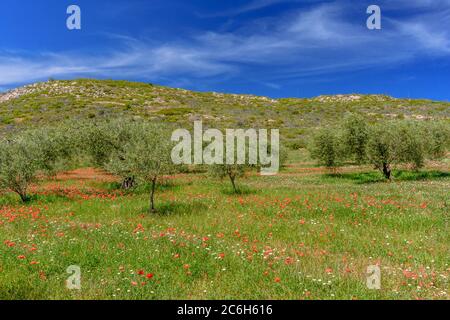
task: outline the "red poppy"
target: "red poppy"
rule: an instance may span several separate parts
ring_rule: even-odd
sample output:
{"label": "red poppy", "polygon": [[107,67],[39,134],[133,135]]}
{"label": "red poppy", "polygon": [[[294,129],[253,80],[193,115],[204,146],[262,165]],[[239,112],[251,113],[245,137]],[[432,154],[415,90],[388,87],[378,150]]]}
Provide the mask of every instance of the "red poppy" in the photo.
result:
{"label": "red poppy", "polygon": [[134,230],[133,229],[133,233],[144,232],[145,230],[142,225],[143,224],[138,224]]}
{"label": "red poppy", "polygon": [[14,247],[15,246],[15,242],[14,242],[7,240],[3,242],[6,244],[4,245],[7,245],[9,247]]}
{"label": "red poppy", "polygon": [[42,280],[46,280],[47,279],[46,274],[42,271],[40,271],[39,274],[40,279]]}
{"label": "red poppy", "polygon": [[294,263],[294,259],[290,257],[287,257],[285,260],[285,264],[288,265],[292,264]]}
{"label": "red poppy", "polygon": [[148,273],[146,276],[147,279],[152,279],[154,275],[152,273]]}

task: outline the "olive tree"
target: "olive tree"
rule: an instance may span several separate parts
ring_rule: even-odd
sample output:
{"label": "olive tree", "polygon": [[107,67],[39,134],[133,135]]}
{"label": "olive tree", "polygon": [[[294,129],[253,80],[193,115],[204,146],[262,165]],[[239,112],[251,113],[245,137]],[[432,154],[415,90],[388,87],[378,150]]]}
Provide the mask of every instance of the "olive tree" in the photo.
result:
{"label": "olive tree", "polygon": [[392,167],[395,164],[410,164],[416,169],[423,167],[425,159],[425,145],[424,132],[417,123],[401,121],[403,122],[393,122],[374,125],[371,129],[367,147],[367,155],[370,163],[382,172],[386,179],[391,179]]}
{"label": "olive tree", "polygon": [[450,140],[450,129],[448,124],[444,123],[437,122],[429,123],[427,122],[424,128],[426,139],[426,154],[429,159],[441,159],[446,155],[449,148]]}
{"label": "olive tree", "polygon": [[[217,163],[210,165],[208,171],[211,176],[222,179],[227,178],[230,180],[234,193],[239,193],[239,189],[236,182],[237,178],[244,177],[246,172],[250,170],[258,170],[263,174],[274,174],[272,173],[267,173],[267,167],[270,163],[270,169],[274,165],[275,171],[283,166],[287,159],[287,151],[276,139],[262,143],[262,141],[256,139],[256,131],[249,131],[248,136],[241,136],[235,140],[233,135],[231,141],[228,141],[224,149],[226,156],[223,157],[221,163]],[[231,146],[230,154],[235,154],[231,159],[227,159],[229,154],[225,151]],[[253,133],[253,139],[249,138]]]}
{"label": "olive tree", "polygon": [[22,133],[22,139],[33,145],[38,146],[39,150],[41,169],[43,172],[50,176],[54,175],[58,170],[65,169],[76,152],[75,142],[68,126],[64,124],[54,127],[46,127],[38,129],[29,130]]}
{"label": "olive tree", "polygon": [[127,139],[121,141],[122,144],[120,148],[112,148],[110,156],[106,166],[108,170],[124,178],[133,177],[143,182],[151,184],[150,199],[150,206],[149,210],[151,213],[156,212],[154,198],[157,184],[159,180],[164,174],[168,174],[174,172],[174,166],[170,157],[172,145],[169,132],[160,125],[147,123],[142,121],[125,123]]}
{"label": "olive tree", "polygon": [[23,202],[27,202],[30,198],[28,194],[29,185],[36,179],[39,170],[43,169],[43,155],[35,141],[21,137],[10,138],[3,138],[0,142],[0,184],[3,188],[7,188],[18,194]]}
{"label": "olive tree", "polygon": [[320,128],[317,132],[313,134],[312,139],[309,146],[309,150],[312,158],[317,160],[319,164],[326,166],[328,168],[334,168],[339,165],[339,164],[342,159],[342,149],[343,147],[341,135],[337,129],[331,128]]}
{"label": "olive tree", "polygon": [[369,132],[367,122],[365,118],[359,115],[353,114],[349,114],[344,120],[342,124],[342,139],[344,144],[346,156],[351,158],[359,164],[363,164],[366,159],[366,149]]}
{"label": "olive tree", "polygon": [[25,131],[11,136],[3,137],[0,143],[0,184],[5,187],[17,193],[24,202],[29,200],[29,196],[27,191],[29,186],[36,178],[38,174],[54,175],[58,169],[62,169],[67,163],[73,151],[72,145],[72,141],[65,127],[61,125],[53,128],[47,127]]}
{"label": "olive tree", "polygon": [[382,172],[386,179],[391,179],[392,165],[397,162],[398,156],[396,152],[395,144],[394,126],[387,124],[376,124],[371,128],[367,145],[367,151],[368,161],[375,166],[374,167]]}
{"label": "olive tree", "polygon": [[397,159],[399,163],[410,164],[416,171],[424,166],[426,155],[426,134],[423,126],[416,122],[406,121],[401,122],[396,122],[394,128],[392,128],[395,139],[395,146],[393,146],[397,155]]}
{"label": "olive tree", "polygon": [[234,193],[238,193],[239,190],[236,184],[236,179],[245,175],[245,173],[250,167],[249,165],[231,164],[216,164],[210,166],[209,171],[210,175],[221,179],[225,178],[229,178],[233,188]]}
{"label": "olive tree", "polygon": [[[132,138],[133,130],[135,130],[133,121],[125,119],[126,120],[116,120],[104,121],[93,123],[88,123],[83,126],[80,140],[84,142],[86,150],[94,165],[107,170],[110,168],[110,161],[112,155],[126,154],[127,142]],[[132,174],[128,176],[123,176],[122,184],[121,185],[123,189],[129,189],[135,186],[135,178]]]}

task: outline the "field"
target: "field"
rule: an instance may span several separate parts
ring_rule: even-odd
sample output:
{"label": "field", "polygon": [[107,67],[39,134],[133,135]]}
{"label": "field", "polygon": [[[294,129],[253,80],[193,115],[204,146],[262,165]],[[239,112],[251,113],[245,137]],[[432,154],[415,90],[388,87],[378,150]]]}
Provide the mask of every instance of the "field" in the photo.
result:
{"label": "field", "polygon": [[[114,177],[95,169],[83,168],[61,173],[51,179],[42,179],[32,187],[33,199],[24,206],[17,196],[4,190],[0,198],[0,299],[450,299],[450,244],[448,194],[450,185],[448,160],[440,163],[430,163],[420,172],[395,171],[393,182],[387,182],[370,167],[345,167],[333,174],[315,166],[304,151],[291,151],[287,168],[274,177],[262,177],[252,173],[237,182],[243,191],[237,195],[233,194],[229,183],[210,178],[201,173],[169,176],[156,192],[158,214],[148,215],[148,190],[144,187],[131,194],[120,190]],[[379,265],[381,269],[381,290],[371,290],[366,287],[366,270],[369,265]],[[69,275],[65,269],[74,264],[81,268],[81,290],[67,290],[65,282]]]}

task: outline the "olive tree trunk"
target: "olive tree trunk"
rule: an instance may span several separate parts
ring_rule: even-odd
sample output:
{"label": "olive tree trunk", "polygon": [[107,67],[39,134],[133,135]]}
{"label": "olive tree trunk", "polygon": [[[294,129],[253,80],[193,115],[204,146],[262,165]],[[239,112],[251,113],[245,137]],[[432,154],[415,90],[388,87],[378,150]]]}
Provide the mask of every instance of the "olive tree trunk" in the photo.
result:
{"label": "olive tree trunk", "polygon": [[233,176],[235,175],[229,174],[229,177],[231,181],[233,187],[234,193],[237,193],[238,191],[236,186],[235,179],[237,177]]}
{"label": "olive tree trunk", "polygon": [[122,181],[121,188],[125,190],[128,190],[134,187],[135,185],[135,178],[133,177],[127,177]]}
{"label": "olive tree trunk", "polygon": [[156,186],[157,179],[155,177],[152,181],[151,191],[150,198],[150,211],[149,209],[150,214],[155,213],[156,211],[154,203],[154,197]]}
{"label": "olive tree trunk", "polygon": [[382,170],[384,175],[386,179],[391,180],[391,169],[389,164],[385,163],[383,163],[383,167]]}

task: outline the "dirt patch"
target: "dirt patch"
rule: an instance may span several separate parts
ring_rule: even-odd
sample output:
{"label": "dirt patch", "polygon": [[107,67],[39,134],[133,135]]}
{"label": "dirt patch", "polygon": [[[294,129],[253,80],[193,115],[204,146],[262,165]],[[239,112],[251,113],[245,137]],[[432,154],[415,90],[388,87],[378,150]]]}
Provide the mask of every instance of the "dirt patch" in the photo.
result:
{"label": "dirt patch", "polygon": [[119,180],[117,177],[102,170],[94,168],[80,168],[71,171],[61,172],[56,175],[55,179],[60,181],[75,180],[90,180],[100,182],[115,182]]}

